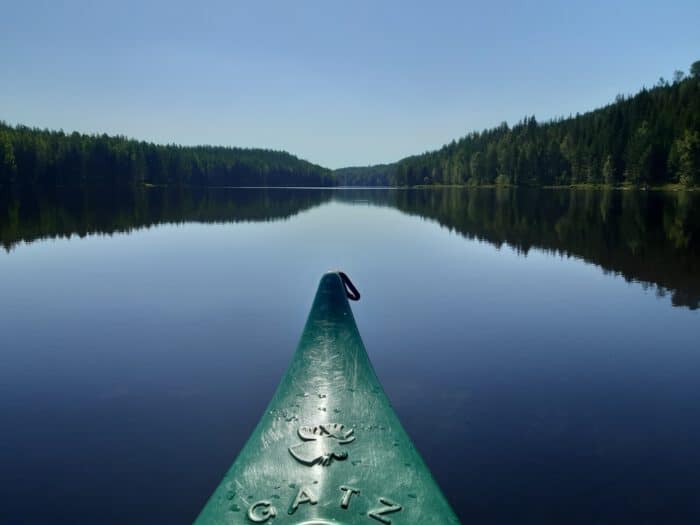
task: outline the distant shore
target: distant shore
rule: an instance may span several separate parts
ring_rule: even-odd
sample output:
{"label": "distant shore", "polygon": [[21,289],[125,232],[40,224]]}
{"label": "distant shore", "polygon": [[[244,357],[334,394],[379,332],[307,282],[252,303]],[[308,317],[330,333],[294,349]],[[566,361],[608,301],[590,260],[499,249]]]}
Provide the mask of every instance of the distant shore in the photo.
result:
{"label": "distant shore", "polygon": [[508,185],[486,184],[482,185],[468,184],[459,185],[427,184],[411,186],[405,186],[400,188],[413,189],[450,188],[485,189],[526,188],[535,189],[554,189],[559,190],[566,189],[589,190],[642,191],[695,191],[700,190],[700,186],[687,186],[677,183],[671,183],[659,185],[653,185],[643,186],[628,184],[620,184],[584,183],[576,183],[578,184],[560,185],[544,185],[540,186],[532,185]]}

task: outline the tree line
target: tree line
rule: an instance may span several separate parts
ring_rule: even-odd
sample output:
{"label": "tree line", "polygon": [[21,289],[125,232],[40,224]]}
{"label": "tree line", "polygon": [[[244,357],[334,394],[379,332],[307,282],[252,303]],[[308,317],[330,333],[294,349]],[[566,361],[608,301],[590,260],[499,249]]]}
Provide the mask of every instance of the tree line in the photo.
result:
{"label": "tree line", "polygon": [[351,167],[336,169],[333,173],[339,186],[390,186],[395,185],[396,164],[380,164],[366,167]]}
{"label": "tree line", "polygon": [[158,145],[121,136],[95,135],[38,129],[20,125],[12,126],[0,121],[0,186],[22,185],[59,186],[76,186],[90,184],[121,186],[150,184],[159,185],[226,186],[327,186],[336,184],[330,170],[300,159],[286,152],[272,150],[206,146]]}
{"label": "tree line", "polygon": [[700,60],[691,65],[689,76],[678,70],[670,82],[660,78],[656,86],[629,97],[620,96],[610,105],[587,113],[540,123],[532,115],[511,127],[506,122],[495,128],[472,133],[437,150],[403,159],[393,164],[339,169],[334,172],[281,151],[209,146],[158,145],[121,136],[90,135],[9,125],[0,121],[0,186],[20,185],[65,186],[95,183],[102,185],[279,186],[332,186],[336,185],[405,186],[442,184],[453,185],[524,185],[537,186],[583,184],[630,185],[645,186],[673,183],[689,186],[700,185]]}
{"label": "tree line", "polygon": [[[691,65],[689,76],[678,70],[670,82],[661,78],[655,87],[642,90],[632,97],[618,96],[613,104],[587,113],[540,123],[532,115],[511,127],[504,123],[495,128],[469,134],[435,151],[405,158],[391,167],[383,166],[381,172],[387,174],[391,185],[408,186],[440,184],[453,185],[523,185],[538,186],[584,184],[631,185],[643,186],[673,183],[689,186],[700,185],[700,60]],[[346,178],[355,176],[363,185],[371,181],[374,167],[344,173]]]}

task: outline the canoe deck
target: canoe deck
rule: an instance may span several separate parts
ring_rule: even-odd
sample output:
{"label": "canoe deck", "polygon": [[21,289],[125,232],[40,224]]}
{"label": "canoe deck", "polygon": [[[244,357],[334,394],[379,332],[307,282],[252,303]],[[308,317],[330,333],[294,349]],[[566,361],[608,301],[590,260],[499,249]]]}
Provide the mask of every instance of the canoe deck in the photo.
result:
{"label": "canoe deck", "polygon": [[305,525],[399,524],[455,524],[459,522],[396,416],[368,358],[346,296],[346,289],[338,272],[331,272],[323,276],[296,352],[270,404],[248,441],[196,520],[198,525],[264,523]]}

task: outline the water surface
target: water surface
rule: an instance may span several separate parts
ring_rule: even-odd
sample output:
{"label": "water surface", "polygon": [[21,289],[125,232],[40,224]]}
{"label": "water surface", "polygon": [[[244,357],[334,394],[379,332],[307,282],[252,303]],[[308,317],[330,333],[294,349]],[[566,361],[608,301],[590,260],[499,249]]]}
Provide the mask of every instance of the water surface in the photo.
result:
{"label": "water surface", "polygon": [[46,194],[27,190],[0,198],[0,368],[0,523],[188,523],[195,516],[251,432],[281,377],[301,332],[320,275],[329,268],[343,268],[364,295],[353,308],[370,357],[400,417],[463,523],[697,523],[700,519],[700,353],[698,349],[700,290],[700,198],[691,193],[507,190],[152,190],[115,193],[61,190]]}

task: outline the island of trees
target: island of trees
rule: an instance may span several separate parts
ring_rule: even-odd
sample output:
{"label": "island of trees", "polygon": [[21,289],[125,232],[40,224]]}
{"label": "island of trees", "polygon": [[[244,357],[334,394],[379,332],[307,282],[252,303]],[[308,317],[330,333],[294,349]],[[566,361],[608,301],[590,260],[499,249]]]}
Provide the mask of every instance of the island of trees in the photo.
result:
{"label": "island of trees", "polygon": [[551,186],[589,184],[652,186],[675,184],[688,187],[700,185],[700,60],[691,65],[689,76],[678,70],[671,81],[662,79],[651,89],[644,88],[634,96],[620,96],[607,106],[587,113],[543,122],[529,116],[512,127],[505,123],[495,128],[472,133],[435,151],[409,157],[392,164],[330,170],[279,151],[206,146],[157,145],[120,136],[92,135],[43,130],[0,123],[0,186],[37,185],[51,187],[94,183],[102,185],[297,186],[367,185],[374,186],[475,185]]}

